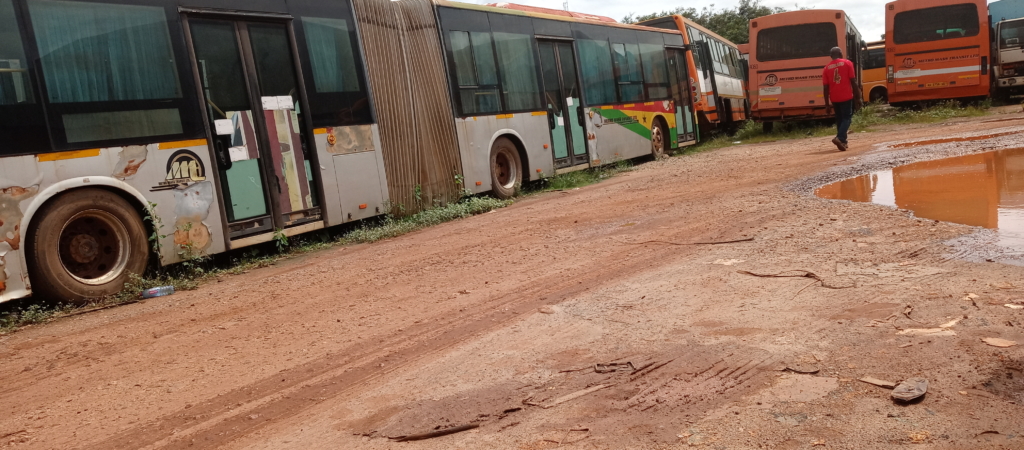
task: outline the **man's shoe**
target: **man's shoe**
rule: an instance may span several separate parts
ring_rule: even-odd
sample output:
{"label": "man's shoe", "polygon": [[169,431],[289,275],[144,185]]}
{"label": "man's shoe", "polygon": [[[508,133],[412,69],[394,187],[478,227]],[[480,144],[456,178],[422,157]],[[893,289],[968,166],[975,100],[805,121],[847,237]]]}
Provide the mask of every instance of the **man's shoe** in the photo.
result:
{"label": "man's shoe", "polygon": [[847,149],[847,145],[840,140],[837,137],[832,140],[832,143],[837,147],[839,151],[846,151]]}

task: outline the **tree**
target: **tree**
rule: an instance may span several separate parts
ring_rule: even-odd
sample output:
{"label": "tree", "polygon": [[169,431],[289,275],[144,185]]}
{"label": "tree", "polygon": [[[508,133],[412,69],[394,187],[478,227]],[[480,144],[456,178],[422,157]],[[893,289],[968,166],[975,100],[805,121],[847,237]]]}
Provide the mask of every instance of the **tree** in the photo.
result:
{"label": "tree", "polygon": [[740,0],[736,7],[716,10],[714,4],[705,7],[698,12],[695,8],[678,7],[672,10],[636,16],[630,14],[623,18],[622,23],[635,23],[660,17],[678,14],[688,18],[734,43],[739,44],[749,42],[749,21],[756,18],[787,11],[782,8],[763,5],[760,0]]}

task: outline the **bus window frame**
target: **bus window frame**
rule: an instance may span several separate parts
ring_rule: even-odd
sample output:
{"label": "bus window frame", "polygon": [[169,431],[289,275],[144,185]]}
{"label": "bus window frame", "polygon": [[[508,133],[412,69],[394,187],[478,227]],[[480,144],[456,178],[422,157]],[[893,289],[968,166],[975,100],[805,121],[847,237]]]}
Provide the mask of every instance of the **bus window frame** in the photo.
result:
{"label": "bus window frame", "polygon": [[[14,138],[12,143],[10,137],[0,141],[0,157],[15,156],[46,153],[54,151],[50,137],[45,109],[39,88],[39,74],[34,63],[35,57],[33,50],[30,46],[33,36],[27,26],[28,18],[25,12],[25,6],[23,0],[1,0],[9,3],[13,10],[13,19],[18,32],[22,54],[25,59],[24,73],[28,80],[28,85],[33,96],[33,102],[19,105],[0,105],[0,119],[4,119],[9,115],[15,115],[22,119],[29,118],[31,129],[27,130],[20,126],[15,132],[19,138]],[[9,107],[11,111],[7,112]]]}
{"label": "bus window frame", "polygon": [[[906,45],[945,41],[955,39],[976,37],[981,33],[980,20],[976,4],[972,3],[958,3],[956,4],[944,5],[901,11],[893,15],[893,31],[892,35],[893,43],[897,45]],[[978,26],[975,30],[966,30],[962,36],[946,37],[950,28],[944,28],[940,38],[936,39],[916,40],[911,40],[907,41],[901,40],[902,34],[895,32],[904,28],[900,26],[899,21],[901,16],[906,17],[911,14],[932,10],[948,9],[952,10],[954,8],[962,8],[963,10],[956,13],[965,13],[969,10],[974,15],[973,20],[969,20],[964,22]],[[968,34],[967,31],[973,31],[973,34]]]}
{"label": "bus window frame", "polygon": [[[49,98],[35,31],[28,5],[29,0],[15,0],[22,8],[22,25],[29,36],[29,41],[25,43],[26,56],[32,61],[32,66],[37,74],[35,88],[44,111],[51,144],[49,152],[56,152],[95,148],[108,148],[132,145],[147,145],[153,143],[206,138],[206,129],[199,106],[195,81],[191,70],[190,55],[187,49],[182,21],[176,5],[162,0],[139,0],[131,2],[123,0],[61,0],[89,4],[159,7],[163,10],[180,90],[180,98],[98,102],[52,103]],[[62,114],[77,113],[94,113],[167,109],[176,108],[181,118],[182,133],[77,142],[68,142]],[[152,108],[129,108],[133,105],[145,106],[152,105],[157,106]]]}
{"label": "bus window frame", "polygon": [[794,57],[790,56],[768,59],[762,59],[764,53],[761,48],[764,39],[761,33],[786,28],[793,28],[814,25],[828,25],[832,27],[830,35],[835,41],[829,48],[839,46],[840,42],[839,37],[839,28],[835,21],[827,21],[823,22],[813,22],[791,25],[784,25],[760,29],[756,37],[757,43],[757,48],[752,49],[755,58],[759,63],[770,62],[817,58],[830,56],[826,53],[819,55],[806,55]]}

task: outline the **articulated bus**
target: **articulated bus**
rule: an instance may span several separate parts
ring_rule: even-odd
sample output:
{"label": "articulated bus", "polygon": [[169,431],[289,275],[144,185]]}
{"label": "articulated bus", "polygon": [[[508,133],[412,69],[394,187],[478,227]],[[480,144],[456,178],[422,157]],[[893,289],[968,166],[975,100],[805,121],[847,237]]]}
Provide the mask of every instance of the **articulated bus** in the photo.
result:
{"label": "articulated bus", "polygon": [[990,80],[989,68],[990,30],[985,0],[899,0],[886,4],[886,26],[887,82],[890,103],[895,104],[959,98],[981,98],[989,96]]}
{"label": "articulated bus", "polygon": [[[661,154],[667,149],[696,144],[697,135],[689,84],[690,75],[685,64],[686,48],[681,35],[677,32],[648,27],[579,19],[581,13],[573,13],[574,18],[535,12],[541,8],[505,3],[496,8],[478,7],[462,3],[438,1],[441,24],[458,111],[457,127],[462,139],[477,143],[482,129],[489,136],[492,121],[516,116],[526,127],[547,122],[551,130],[555,161],[554,174],[650,153]],[[479,45],[488,49],[492,40],[499,55],[513,52],[512,34],[523,40],[535,42],[540,60],[515,59],[515,64],[508,64],[508,74],[485,75],[491,70],[486,53],[478,54]],[[477,74],[504,86],[499,90],[510,93],[542,89],[542,110],[536,111],[538,104],[512,101],[499,104],[494,95],[498,86],[487,86],[471,76],[475,66]],[[540,71],[538,79],[528,72],[535,69]],[[547,169],[537,167],[536,172],[553,173]]]}
{"label": "articulated bus", "polygon": [[687,18],[680,15],[673,15],[643,22],[639,25],[668,29],[679,30],[692,51],[687,53],[687,63],[690,74],[700,74],[692,84],[694,105],[700,126],[706,130],[716,127],[734,125],[747,119],[749,106],[745,93],[746,89],[746,66],[736,45]]}
{"label": "articulated bus", "polygon": [[886,62],[885,41],[867,42],[866,51],[862,53],[863,64],[861,77],[862,93],[864,102],[873,102],[888,103],[888,98],[886,68]]}
{"label": "articulated bus", "polygon": [[861,79],[861,55],[864,44],[858,31],[845,13],[839,10],[800,10],[761,17],[750,21],[749,92],[752,119],[762,122],[766,132],[771,130],[774,122],[780,121],[813,119],[833,117],[833,113],[827,110],[823,96],[822,73],[824,66],[831,61],[830,52],[834,46],[843,50],[844,57],[854,63],[858,79]]}
{"label": "articulated bus", "polygon": [[451,3],[436,4],[427,0],[260,0],[208,0],[197,6],[185,0],[0,0],[0,302],[34,293],[74,303],[118,292],[132,273],[141,273],[151,264],[166,265],[378,215],[391,206],[453,201],[465,190],[510,196],[521,181],[652,153],[696,142],[685,112],[690,107],[683,39],[678,33]]}

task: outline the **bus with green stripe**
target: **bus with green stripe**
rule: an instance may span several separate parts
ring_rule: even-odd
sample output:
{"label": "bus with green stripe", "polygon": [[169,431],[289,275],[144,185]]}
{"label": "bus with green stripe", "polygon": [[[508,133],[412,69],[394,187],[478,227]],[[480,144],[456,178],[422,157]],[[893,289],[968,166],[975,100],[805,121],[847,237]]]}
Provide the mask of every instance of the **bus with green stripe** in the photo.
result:
{"label": "bus with green stripe", "polygon": [[697,143],[683,39],[679,32],[538,12],[539,8],[503,3],[499,8],[438,0],[438,14],[448,65],[449,77],[456,113],[456,128],[471,190],[493,191],[498,197],[512,195],[518,181],[535,179],[651,154],[656,155]]}

